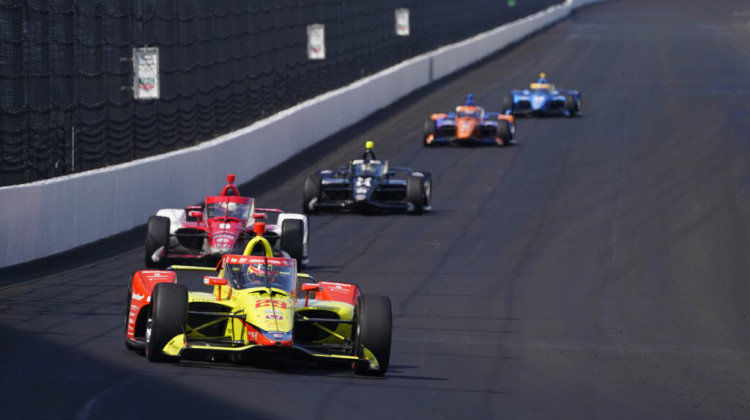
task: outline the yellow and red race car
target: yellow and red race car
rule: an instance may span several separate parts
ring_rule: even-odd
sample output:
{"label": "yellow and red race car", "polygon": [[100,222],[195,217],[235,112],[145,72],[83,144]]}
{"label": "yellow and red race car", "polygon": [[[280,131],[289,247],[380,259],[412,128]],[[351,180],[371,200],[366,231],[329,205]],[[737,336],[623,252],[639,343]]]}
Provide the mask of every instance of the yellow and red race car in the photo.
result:
{"label": "yellow and red race car", "polygon": [[[125,344],[128,349],[143,351],[150,362],[177,362],[184,357],[205,357],[212,360],[221,355],[234,362],[251,362],[255,356],[288,357],[303,355],[316,359],[351,363],[354,373],[362,375],[383,376],[388,369],[391,349],[392,319],[390,298],[379,295],[362,295],[358,286],[346,283],[316,282],[310,276],[298,273],[295,258],[275,257],[270,243],[262,236],[264,224],[256,223],[257,236],[251,240],[242,255],[224,255],[217,267],[173,266],[166,270],[141,270],[134,274],[128,288],[125,333]],[[204,278],[204,283],[212,287],[213,291],[191,291],[178,281],[177,270],[197,270],[214,272]],[[266,255],[252,255],[256,246],[262,247]],[[309,281],[298,286],[298,277]]]}
{"label": "yellow and red race car", "polygon": [[432,146],[445,144],[462,145],[487,145],[508,146],[515,143],[515,120],[513,116],[497,112],[489,112],[476,105],[470,93],[465,105],[457,106],[454,111],[443,113],[434,113],[425,121],[423,131],[423,146]]}

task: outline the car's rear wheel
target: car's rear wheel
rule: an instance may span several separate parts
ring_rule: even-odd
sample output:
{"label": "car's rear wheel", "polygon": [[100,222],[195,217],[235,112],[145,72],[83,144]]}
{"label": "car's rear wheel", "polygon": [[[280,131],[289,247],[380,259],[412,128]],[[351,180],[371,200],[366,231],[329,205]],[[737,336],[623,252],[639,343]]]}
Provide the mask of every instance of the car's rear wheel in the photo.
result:
{"label": "car's rear wheel", "polygon": [[383,376],[388,369],[390,360],[392,333],[392,318],[391,303],[389,297],[378,295],[360,295],[357,300],[355,311],[355,322],[353,328],[354,355],[361,359],[365,356],[364,349],[369,350],[375,357],[379,365],[377,369],[371,369],[368,363],[361,361],[353,363],[353,370],[356,375]]}
{"label": "car's rear wheel", "polygon": [[428,143],[427,140],[430,136],[434,136],[436,133],[436,124],[434,120],[430,119],[425,121],[423,129],[423,145],[427,147],[428,146],[432,146],[432,144]]}
{"label": "car's rear wheel", "polygon": [[174,362],[179,361],[179,357],[165,355],[162,350],[171,339],[185,331],[187,319],[187,310],[188,292],[185,286],[172,283],[160,283],[154,286],[151,298],[150,314],[146,330],[146,346],[145,351],[147,359],[153,362]]}
{"label": "car's rear wheel", "polygon": [[321,180],[319,176],[314,174],[311,174],[306,178],[303,193],[303,213],[308,214],[318,214],[317,203],[320,197],[321,187]]}
{"label": "car's rear wheel", "polygon": [[287,219],[282,222],[280,244],[280,249],[288,253],[292,258],[296,259],[299,267],[302,266],[304,247],[304,221],[297,219]]}
{"label": "car's rear wheel", "polygon": [[145,243],[145,266],[148,268],[162,268],[167,265],[163,258],[158,262],[153,261],[152,256],[160,247],[164,247],[165,253],[169,244],[169,237],[170,221],[168,217],[156,216],[149,216],[147,227],[147,231]]}
{"label": "car's rear wheel", "polygon": [[406,200],[409,205],[409,211],[414,214],[420,214],[423,212],[425,203],[425,190],[422,176],[412,175],[407,178],[406,193]]}

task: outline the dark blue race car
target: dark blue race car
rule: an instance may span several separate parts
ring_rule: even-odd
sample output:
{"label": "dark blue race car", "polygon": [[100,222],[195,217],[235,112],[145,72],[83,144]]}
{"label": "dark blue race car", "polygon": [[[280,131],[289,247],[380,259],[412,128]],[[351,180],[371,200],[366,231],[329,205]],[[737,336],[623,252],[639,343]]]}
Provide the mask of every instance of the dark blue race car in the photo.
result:
{"label": "dark blue race car", "polygon": [[387,160],[376,160],[373,149],[373,142],[368,141],[362,159],[354,159],[349,161],[348,165],[333,169],[320,170],[308,176],[305,181],[303,193],[303,211],[307,214],[314,214],[320,211],[344,211],[365,213],[395,211],[416,214],[421,214],[431,209],[431,172],[416,171],[406,167],[390,167]]}
{"label": "dark blue race car", "polygon": [[504,113],[516,116],[561,116],[574,117],[580,114],[582,105],[580,92],[573,90],[566,90],[558,89],[552,84],[548,82],[544,73],[541,73],[538,82],[530,84],[529,89],[517,90],[513,90],[510,95],[503,98],[503,109]]}

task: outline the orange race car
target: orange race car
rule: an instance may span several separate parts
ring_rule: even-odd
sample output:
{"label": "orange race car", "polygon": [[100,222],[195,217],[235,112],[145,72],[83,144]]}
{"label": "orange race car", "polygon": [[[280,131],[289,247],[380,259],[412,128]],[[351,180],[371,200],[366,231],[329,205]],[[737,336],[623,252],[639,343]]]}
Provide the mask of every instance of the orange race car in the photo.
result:
{"label": "orange race car", "polygon": [[487,144],[501,146],[508,146],[515,143],[515,118],[511,115],[507,115],[497,112],[488,112],[474,103],[473,95],[469,94],[465,104],[456,107],[455,111],[444,113],[433,113],[424,125],[423,146],[431,146],[444,144],[467,145],[480,145]]}

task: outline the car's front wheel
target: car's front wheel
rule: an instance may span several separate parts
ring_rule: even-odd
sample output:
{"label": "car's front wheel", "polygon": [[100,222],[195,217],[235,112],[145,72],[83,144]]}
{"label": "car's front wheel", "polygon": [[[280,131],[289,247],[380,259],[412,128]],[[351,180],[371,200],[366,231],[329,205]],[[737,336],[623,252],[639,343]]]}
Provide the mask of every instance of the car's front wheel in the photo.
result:
{"label": "car's front wheel", "polygon": [[572,95],[567,95],[565,99],[565,109],[570,117],[576,116],[580,113],[581,109],[581,102],[580,97],[577,98]]}
{"label": "car's front wheel", "polygon": [[159,216],[149,216],[147,227],[147,231],[145,243],[145,266],[148,268],[164,268],[166,264],[163,257],[158,263],[153,260],[153,255],[163,246],[165,254],[166,253],[169,243],[170,218]]}
{"label": "car's front wheel", "polygon": [[436,136],[436,123],[433,119],[429,119],[425,121],[423,128],[423,144],[425,147],[433,145],[426,140],[431,136]]}
{"label": "car's front wheel", "polygon": [[303,220],[295,219],[287,219],[282,222],[281,230],[280,247],[281,250],[286,252],[293,258],[297,260],[298,267],[301,267],[304,256],[304,224]]}
{"label": "car's front wheel", "polygon": [[423,180],[423,176],[411,175],[407,178],[406,193],[406,199],[408,206],[408,211],[414,214],[420,214],[423,212],[425,203],[425,190]]}
{"label": "car's front wheel", "polygon": [[321,187],[321,180],[319,176],[314,174],[311,174],[306,178],[303,193],[303,213],[308,214],[318,214],[317,203],[320,197]]}
{"label": "car's front wheel", "polygon": [[507,146],[511,145],[511,141],[512,135],[509,121],[505,120],[499,120],[497,127],[497,136],[502,142],[497,144],[500,146]]}
{"label": "car's front wheel", "polygon": [[508,95],[507,95],[503,98],[502,103],[502,109],[503,113],[507,114],[511,114],[513,110],[513,100],[512,96]]}
{"label": "car's front wheel", "polygon": [[146,329],[146,346],[145,351],[147,359],[153,362],[178,362],[179,357],[165,355],[162,351],[171,339],[185,331],[187,320],[187,312],[188,292],[186,286],[172,283],[160,283],[155,285],[151,297],[150,313]]}
{"label": "car's front wheel", "polygon": [[378,365],[377,369],[371,369],[370,364],[362,361],[353,363],[353,370],[356,375],[383,376],[388,369],[390,360],[392,333],[392,318],[391,303],[389,297],[378,295],[360,295],[357,300],[355,311],[355,323],[353,327],[354,355],[361,359],[366,357],[365,348],[375,357]]}

